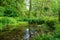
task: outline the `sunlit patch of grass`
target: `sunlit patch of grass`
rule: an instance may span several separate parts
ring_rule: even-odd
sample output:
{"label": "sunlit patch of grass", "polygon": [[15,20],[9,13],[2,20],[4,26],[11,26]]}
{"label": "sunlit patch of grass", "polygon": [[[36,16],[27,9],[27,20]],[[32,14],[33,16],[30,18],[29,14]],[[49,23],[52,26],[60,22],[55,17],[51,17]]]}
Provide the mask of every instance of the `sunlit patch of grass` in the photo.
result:
{"label": "sunlit patch of grass", "polygon": [[16,29],[21,29],[19,30],[24,29],[26,29],[24,28],[28,26],[28,22],[18,22],[14,24],[9,24],[5,25],[3,29],[1,30],[11,30],[9,31]]}

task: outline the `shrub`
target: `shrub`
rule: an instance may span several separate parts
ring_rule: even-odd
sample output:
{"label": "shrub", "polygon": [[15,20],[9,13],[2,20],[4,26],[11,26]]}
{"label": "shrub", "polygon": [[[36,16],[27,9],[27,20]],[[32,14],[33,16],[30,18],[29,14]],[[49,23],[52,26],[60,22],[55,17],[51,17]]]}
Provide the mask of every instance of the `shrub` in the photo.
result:
{"label": "shrub", "polygon": [[29,21],[29,19],[27,18],[23,18],[22,22],[23,21]]}
{"label": "shrub", "polygon": [[55,22],[53,21],[47,21],[46,23],[50,31],[51,29],[52,31],[55,30],[55,26],[54,28]]}
{"label": "shrub", "polygon": [[42,24],[46,22],[42,19],[39,19],[37,22],[37,24]]}
{"label": "shrub", "polygon": [[55,38],[60,38],[60,24],[55,24],[54,26],[56,27],[54,35]]}
{"label": "shrub", "polygon": [[8,17],[3,17],[1,18],[0,19],[0,25],[1,29],[5,28],[6,25],[12,24],[16,24],[17,22],[14,18]]}
{"label": "shrub", "polygon": [[4,16],[11,17],[18,17],[19,15],[16,9],[12,7],[11,8],[9,7],[8,6],[4,12]]}
{"label": "shrub", "polygon": [[46,22],[42,19],[30,19],[28,22],[31,24],[39,24],[37,25],[42,24]]}
{"label": "shrub", "polygon": [[55,22],[53,21],[48,21],[50,20],[46,21],[46,24],[51,27],[54,26]]}
{"label": "shrub", "polygon": [[54,17],[50,17],[47,21],[46,19],[46,24],[49,28],[51,30],[55,30],[55,29],[54,25],[58,23],[58,22],[57,18]]}
{"label": "shrub", "polygon": [[0,6],[0,17],[4,15],[5,8]]}
{"label": "shrub", "polygon": [[31,24],[36,24],[37,20],[32,20],[34,19],[28,21],[30,25]]}

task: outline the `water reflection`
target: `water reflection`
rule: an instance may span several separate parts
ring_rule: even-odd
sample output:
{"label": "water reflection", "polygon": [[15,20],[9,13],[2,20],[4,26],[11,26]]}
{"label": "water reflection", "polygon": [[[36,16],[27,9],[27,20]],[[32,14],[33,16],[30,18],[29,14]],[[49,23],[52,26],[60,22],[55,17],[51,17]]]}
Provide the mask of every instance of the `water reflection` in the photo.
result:
{"label": "water reflection", "polygon": [[25,31],[25,33],[24,40],[29,40],[30,36],[30,30],[27,28]]}

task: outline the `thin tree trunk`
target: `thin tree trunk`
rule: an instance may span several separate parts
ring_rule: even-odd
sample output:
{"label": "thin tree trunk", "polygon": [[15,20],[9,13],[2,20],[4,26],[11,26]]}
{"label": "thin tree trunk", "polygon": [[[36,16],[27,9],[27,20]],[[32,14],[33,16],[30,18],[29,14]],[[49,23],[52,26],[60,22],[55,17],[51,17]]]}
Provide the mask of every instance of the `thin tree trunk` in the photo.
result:
{"label": "thin tree trunk", "polygon": [[59,5],[58,14],[58,20],[60,24],[60,0],[58,3],[59,3],[58,7]]}
{"label": "thin tree trunk", "polygon": [[59,24],[60,22],[60,10],[59,12]]}
{"label": "thin tree trunk", "polygon": [[30,3],[29,8],[29,14],[28,18],[30,18],[31,9],[32,5],[31,4],[31,0],[28,2]]}

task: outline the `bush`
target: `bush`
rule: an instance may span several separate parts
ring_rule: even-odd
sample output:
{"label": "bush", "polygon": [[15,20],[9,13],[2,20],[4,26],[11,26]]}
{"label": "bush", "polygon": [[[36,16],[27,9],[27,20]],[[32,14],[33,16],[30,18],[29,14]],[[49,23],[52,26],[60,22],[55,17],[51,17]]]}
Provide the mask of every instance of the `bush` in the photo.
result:
{"label": "bush", "polygon": [[42,19],[30,19],[28,22],[31,24],[36,24],[40,25],[46,22]]}
{"label": "bush", "polygon": [[55,38],[60,38],[60,24],[55,24],[54,26],[56,27],[54,35]]}
{"label": "bush", "polygon": [[55,23],[54,21],[48,21],[50,20],[46,21],[46,24],[51,27],[53,27]]}
{"label": "bush", "polygon": [[46,22],[42,19],[39,19],[37,23],[38,24],[42,24]]}
{"label": "bush", "polygon": [[9,7],[8,6],[4,12],[4,16],[11,17],[18,17],[19,15],[16,9],[12,7],[11,8]]}
{"label": "bush", "polygon": [[54,28],[55,22],[53,21],[47,21],[46,23],[50,31],[51,29],[52,31],[55,30],[55,26]]}
{"label": "bush", "polygon": [[54,25],[58,23],[58,22],[57,18],[53,17],[50,17],[49,19],[45,21],[46,23],[46,24],[50,30],[55,30],[55,29]]}
{"label": "bush", "polygon": [[16,24],[17,22],[14,18],[8,17],[1,17],[0,20],[0,25],[1,29],[5,28],[6,25],[12,24]]}
{"label": "bush", "polygon": [[5,8],[0,6],[0,17],[4,15]]}
{"label": "bush", "polygon": [[34,19],[28,21],[30,25],[31,24],[36,24],[37,20],[32,20]]}

